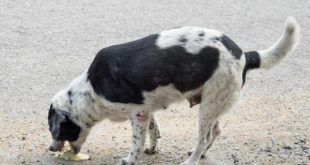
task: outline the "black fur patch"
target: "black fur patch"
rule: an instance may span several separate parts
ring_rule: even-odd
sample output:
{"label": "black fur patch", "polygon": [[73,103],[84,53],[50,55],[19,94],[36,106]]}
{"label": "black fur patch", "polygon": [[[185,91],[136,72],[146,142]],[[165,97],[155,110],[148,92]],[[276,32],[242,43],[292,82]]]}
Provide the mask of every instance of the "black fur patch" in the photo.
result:
{"label": "black fur patch", "polygon": [[155,128],[155,124],[154,121],[151,121],[149,125],[149,129],[154,129]]}
{"label": "black fur patch", "polygon": [[185,37],[186,36],[181,36],[179,40],[180,42],[184,43],[188,41]]}
{"label": "black fur patch", "polygon": [[205,32],[201,31],[203,32],[199,32],[198,34],[201,38],[202,37],[205,35]]}
{"label": "black fur patch", "polygon": [[247,71],[252,69],[259,68],[260,66],[261,60],[259,55],[257,51],[252,51],[248,52],[245,52],[245,56],[246,62],[243,72],[243,84],[244,84],[246,79],[246,75]]}
{"label": "black fur patch", "polygon": [[51,104],[48,115],[48,119],[49,129],[52,135],[53,139],[57,140],[58,141],[75,141],[78,139],[81,129],[81,128],[70,119],[70,113],[62,110],[54,109],[52,105]]}
{"label": "black fur patch", "polygon": [[226,48],[226,49],[230,51],[233,56],[237,59],[241,59],[240,58],[242,54],[242,51],[239,46],[228,37],[229,36],[223,35],[223,36],[219,38],[215,38],[218,40],[222,42],[222,43]]}
{"label": "black fur patch", "polygon": [[245,52],[246,65],[247,69],[252,69],[259,68],[260,66],[261,61],[260,56],[257,51],[252,51],[248,52]]}
{"label": "black fur patch", "polygon": [[70,89],[67,94],[68,94],[69,102],[71,106],[73,102],[71,96],[72,98],[72,91]]}
{"label": "black fur patch", "polygon": [[103,96],[108,100],[112,102],[129,103],[142,104],[144,99],[142,95],[142,91],[151,91],[159,86],[163,86],[173,84],[179,91],[184,92],[194,89],[200,86],[209,79],[218,66],[219,58],[219,50],[212,47],[204,47],[199,53],[194,55],[186,52],[184,48],[180,46],[175,46],[164,49],[160,49],[154,44],[159,36],[155,34],[135,41],[102,49],[95,58],[88,71],[88,77],[96,93]]}

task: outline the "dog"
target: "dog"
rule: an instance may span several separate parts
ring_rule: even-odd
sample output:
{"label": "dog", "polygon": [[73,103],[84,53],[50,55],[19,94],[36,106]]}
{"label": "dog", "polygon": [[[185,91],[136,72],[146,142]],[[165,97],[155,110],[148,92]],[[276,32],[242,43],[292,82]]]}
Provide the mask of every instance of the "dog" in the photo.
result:
{"label": "dog", "polygon": [[150,136],[150,144],[146,147],[145,152],[151,154],[155,153],[160,135],[157,121],[153,114],[159,110],[166,109],[170,104],[187,99],[192,107],[200,103],[199,114],[199,133],[198,140],[188,159],[184,161],[181,165],[197,165],[200,158],[204,156],[214,140],[220,133],[218,118],[234,106],[240,96],[242,87],[246,79],[246,75],[249,70],[260,68],[268,69],[272,67],[294,50],[298,42],[299,34],[299,25],[293,17],[287,17],[284,32],[279,40],[266,50],[244,52],[227,36],[216,30],[196,27],[184,27],[167,30],[130,42],[105,48],[99,51],[88,69],[72,82],[67,88],[60,91],[53,97],[48,114],[48,122],[53,141],[49,149],[53,151],[62,151],[65,141],[69,141],[70,148],[78,154],[92,127],[99,122],[105,119],[117,122],[130,120],[132,127],[132,147],[127,157],[120,160],[118,164],[128,164],[133,165],[137,163],[143,151],[147,131]]}

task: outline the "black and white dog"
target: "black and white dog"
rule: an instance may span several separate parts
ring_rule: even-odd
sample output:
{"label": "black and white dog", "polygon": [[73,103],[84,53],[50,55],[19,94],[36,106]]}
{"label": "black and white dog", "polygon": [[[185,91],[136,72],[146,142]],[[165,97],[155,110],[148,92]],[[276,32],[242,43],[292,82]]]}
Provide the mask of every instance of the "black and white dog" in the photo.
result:
{"label": "black and white dog", "polygon": [[285,30],[281,38],[268,49],[260,51],[243,52],[230,38],[218,31],[199,27],[184,27],[163,31],[132,42],[113,46],[102,49],[96,56],[89,69],[73,81],[67,88],[62,90],[53,97],[48,116],[49,129],[53,138],[53,143],[49,149],[53,151],[62,150],[65,141],[69,141],[70,147],[75,153],[79,152],[93,126],[104,119],[119,122],[131,119],[132,128],[132,148],[127,157],[121,160],[119,164],[135,164],[139,158],[144,147],[146,132],[150,134],[150,145],[146,148],[146,153],[154,153],[160,136],[159,129],[152,112],[164,109],[172,103],[188,99],[191,105],[200,104],[199,115],[199,132],[198,141],[189,158],[182,165],[196,165],[201,157],[211,145],[220,132],[217,119],[237,102],[248,70],[259,68],[270,68],[279,62],[297,46],[299,32],[299,26],[294,18],[290,17],[285,22]]}

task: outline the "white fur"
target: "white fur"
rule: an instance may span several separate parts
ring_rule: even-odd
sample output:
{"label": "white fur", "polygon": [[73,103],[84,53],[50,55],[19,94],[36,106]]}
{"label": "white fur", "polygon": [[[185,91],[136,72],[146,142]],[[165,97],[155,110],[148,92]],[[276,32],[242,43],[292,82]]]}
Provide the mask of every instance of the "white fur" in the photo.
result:
{"label": "white fur", "polygon": [[[199,51],[207,45],[219,48],[221,44],[217,43],[217,44],[212,42],[210,38],[219,37],[223,35],[221,32],[215,30],[197,27],[181,27],[183,28],[172,29],[160,32],[160,37],[159,37],[156,43],[157,46],[162,49],[174,46],[183,46],[188,53],[195,54],[199,53]],[[186,43],[183,43],[179,41],[182,37],[187,39]],[[198,34],[202,32],[204,32],[204,36],[199,38]]]}
{"label": "white fur", "polygon": [[235,61],[233,62],[228,60],[224,54],[220,61],[220,65],[218,70],[214,74],[204,85],[202,92],[202,99],[199,111],[199,131],[198,142],[191,155],[182,165],[196,165],[200,159],[204,152],[206,152],[208,146],[211,145],[215,138],[215,134],[210,133],[208,137],[208,132],[213,132],[213,127],[215,123],[220,116],[231,108],[238,100],[241,92],[242,80],[241,81],[242,73],[242,69],[244,65],[244,57],[239,61]]}

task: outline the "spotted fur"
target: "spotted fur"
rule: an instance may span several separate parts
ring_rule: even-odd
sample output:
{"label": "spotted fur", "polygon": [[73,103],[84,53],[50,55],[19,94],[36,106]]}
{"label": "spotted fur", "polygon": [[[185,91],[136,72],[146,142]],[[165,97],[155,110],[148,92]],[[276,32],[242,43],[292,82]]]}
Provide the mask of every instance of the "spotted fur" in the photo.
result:
{"label": "spotted fur", "polygon": [[241,94],[241,89],[245,80],[246,72],[251,69],[260,68],[270,68],[281,60],[296,47],[299,31],[298,25],[293,18],[287,18],[285,33],[271,48],[261,51],[243,52],[230,38],[218,31],[209,29],[194,27],[185,27],[168,30],[131,42],[102,49],[96,56],[88,70],[72,81],[70,85],[55,95],[52,101],[51,111],[64,111],[55,116],[51,115],[50,127],[55,128],[51,133],[54,137],[55,132],[65,135],[61,129],[55,126],[63,114],[79,128],[79,135],[77,139],[67,137],[60,139],[54,138],[53,150],[58,150],[65,140],[69,140],[70,145],[75,154],[79,152],[91,129],[95,124],[105,119],[117,122],[131,120],[132,130],[132,148],[127,157],[121,160],[119,164],[136,164],[144,147],[146,133],[149,132],[150,138],[150,144],[145,153],[155,153],[160,135],[157,123],[153,113],[158,110],[164,109],[172,103],[188,99],[192,106],[200,103],[199,114],[199,133],[198,140],[189,158],[182,165],[196,165],[201,157],[211,145],[220,132],[218,124],[218,118],[232,107],[238,100]]}

